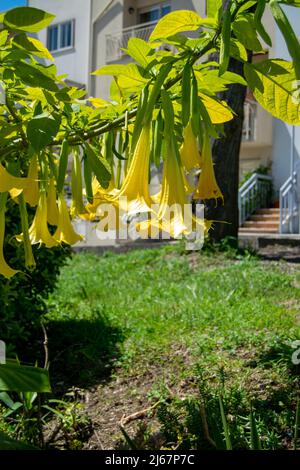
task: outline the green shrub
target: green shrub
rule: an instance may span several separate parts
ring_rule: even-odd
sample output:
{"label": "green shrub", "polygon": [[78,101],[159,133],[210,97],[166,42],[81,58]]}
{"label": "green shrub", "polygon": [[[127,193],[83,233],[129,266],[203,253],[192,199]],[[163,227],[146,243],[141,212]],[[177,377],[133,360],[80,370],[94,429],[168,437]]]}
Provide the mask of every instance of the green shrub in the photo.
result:
{"label": "green shrub", "polygon": [[[7,343],[8,353],[17,352],[24,358],[23,352],[30,351],[29,342],[32,346],[36,338],[42,336],[40,325],[40,317],[46,310],[45,300],[54,289],[60,269],[71,255],[71,248],[67,246],[56,247],[50,250],[37,245],[33,247],[36,264],[36,270],[24,272],[24,253],[22,244],[18,243],[12,235],[21,231],[18,206],[10,201],[6,216],[6,234],[4,248],[5,257],[12,267],[21,271],[9,280],[0,275],[0,338]],[[35,214],[31,211],[30,218]]]}

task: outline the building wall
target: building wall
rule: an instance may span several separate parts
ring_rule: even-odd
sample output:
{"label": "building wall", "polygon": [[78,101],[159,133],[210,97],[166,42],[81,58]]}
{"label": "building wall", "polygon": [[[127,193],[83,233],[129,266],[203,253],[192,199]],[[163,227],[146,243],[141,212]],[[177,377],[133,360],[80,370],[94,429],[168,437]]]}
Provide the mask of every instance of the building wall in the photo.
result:
{"label": "building wall", "polygon": [[[106,64],[106,35],[120,31],[123,29],[123,18],[124,4],[123,0],[114,0],[110,1],[98,0],[92,0],[92,25],[91,33],[93,46],[91,50],[91,65],[90,70],[93,71]],[[111,80],[111,76],[92,76],[90,80],[89,93],[94,96],[101,97],[107,99],[109,96],[109,89]]]}
{"label": "building wall", "polygon": [[[291,166],[292,140],[292,126],[289,125],[277,119],[274,119],[273,126],[273,132],[274,136],[273,145],[273,176],[275,188],[279,190],[281,185],[285,182],[290,175]],[[300,38],[300,8],[286,7],[285,10],[297,36]],[[290,60],[289,54],[283,38],[279,30],[276,31],[276,50],[274,56],[281,57]],[[295,164],[300,161],[300,126],[295,126],[295,135],[294,148]]]}
{"label": "building wall", "polygon": [[[71,19],[75,20],[75,35],[74,48],[71,50],[52,52],[59,74],[68,74],[71,80],[86,86],[88,82],[88,71],[89,73],[88,63],[90,39],[89,33],[90,27],[91,5],[91,0],[29,0],[28,5],[34,7],[47,11],[56,15],[52,24],[59,23]],[[45,29],[37,33],[37,37],[45,44],[47,44],[47,30]]]}

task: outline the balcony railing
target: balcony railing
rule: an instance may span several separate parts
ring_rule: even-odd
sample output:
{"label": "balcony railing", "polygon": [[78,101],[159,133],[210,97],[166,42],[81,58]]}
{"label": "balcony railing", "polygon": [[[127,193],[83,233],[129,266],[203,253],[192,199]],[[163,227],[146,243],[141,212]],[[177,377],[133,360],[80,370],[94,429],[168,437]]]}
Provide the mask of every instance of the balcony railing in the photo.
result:
{"label": "balcony railing", "polygon": [[157,23],[155,20],[151,22],[145,23],[127,28],[115,33],[106,35],[106,62],[110,62],[118,60],[124,56],[124,51],[123,53],[122,48],[127,48],[128,43],[129,39],[134,37],[142,39],[148,41],[152,32],[154,28]]}
{"label": "balcony railing", "polygon": [[271,176],[254,173],[243,185],[239,190],[239,195],[238,199],[239,205],[239,224],[240,226],[246,221],[248,217],[258,209],[263,208],[270,207],[271,200],[272,196],[272,180]]}

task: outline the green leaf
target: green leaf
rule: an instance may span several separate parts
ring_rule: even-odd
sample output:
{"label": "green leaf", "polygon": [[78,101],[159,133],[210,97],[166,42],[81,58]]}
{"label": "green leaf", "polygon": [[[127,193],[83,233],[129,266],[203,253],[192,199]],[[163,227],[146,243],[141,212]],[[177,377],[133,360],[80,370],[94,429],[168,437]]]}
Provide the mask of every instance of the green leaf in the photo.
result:
{"label": "green leaf", "polygon": [[56,119],[49,115],[45,113],[40,115],[39,115],[30,120],[27,126],[27,136],[30,143],[35,150],[39,151],[46,147],[55,137],[58,132],[60,125],[60,121],[58,118]]}
{"label": "green leaf", "polygon": [[5,15],[3,21],[4,24],[8,29],[22,31],[33,33],[37,32],[47,27],[52,21],[56,16],[38,9],[30,7],[19,7],[8,11]]}
{"label": "green leaf", "polygon": [[85,142],[85,150],[87,159],[90,166],[98,181],[103,188],[107,188],[109,184],[111,177],[111,169],[108,163],[105,159],[100,156],[97,156],[92,146]]}
{"label": "green leaf", "polygon": [[235,58],[242,61],[246,61],[248,60],[248,56],[247,51],[244,45],[239,41],[235,38],[231,38],[230,43],[230,55]]}
{"label": "green leaf", "polygon": [[220,395],[219,398],[219,404],[222,422],[223,427],[223,431],[225,439],[226,446],[226,450],[232,450],[232,445],[230,435],[229,428],[226,417],[224,409],[223,401]]}
{"label": "green leaf", "polygon": [[5,45],[8,38],[8,34],[9,34],[7,30],[4,30],[0,32],[0,47],[4,46]]}
{"label": "green leaf", "polygon": [[283,60],[272,59],[255,64],[244,64],[244,68],[245,76],[249,86],[253,92],[256,99],[264,108],[274,116],[290,124],[296,125],[300,125],[300,104],[299,93],[297,93],[297,82],[293,63]]}
{"label": "green leaf", "polygon": [[67,171],[68,163],[69,151],[69,147],[67,139],[64,139],[61,146],[59,160],[58,174],[57,181],[57,192],[60,193],[63,191],[65,179]]}
{"label": "green leaf", "polygon": [[162,106],[164,116],[165,128],[165,139],[168,139],[174,132],[174,110],[173,105],[168,92],[163,89],[161,90]]}
{"label": "green leaf", "polygon": [[9,361],[5,364],[0,364],[0,390],[4,391],[25,392],[31,392],[44,393],[51,392],[51,388],[49,380],[49,375],[47,370],[42,368],[20,365],[17,362]]}
{"label": "green leaf", "polygon": [[300,46],[299,41],[292,27],[289,22],[287,17],[277,1],[275,0],[271,0],[270,5],[271,10],[275,20],[284,38],[290,54],[293,60],[296,72],[297,78],[300,79]]}
{"label": "green leaf", "polygon": [[195,12],[190,10],[178,10],[168,14],[160,19],[150,37],[150,41],[162,39],[175,35],[181,32],[191,31],[195,31],[201,26],[208,26],[212,27],[216,26],[216,21],[212,18],[203,18]]}
{"label": "green leaf", "polygon": [[218,124],[227,122],[233,119],[233,114],[227,103],[225,101],[221,101],[206,95],[202,93],[199,93],[199,96],[211,120],[212,124]]}
{"label": "green leaf", "polygon": [[93,197],[92,178],[92,172],[86,153],[84,153],[83,164],[84,162],[84,174],[83,172],[84,177],[86,196],[89,203],[93,203]]}
{"label": "green leaf", "polygon": [[191,109],[191,66],[188,62],[184,68],[183,72],[182,81],[182,94],[181,98],[182,106],[182,123],[183,127],[186,127],[190,119]]}
{"label": "green leaf", "polygon": [[237,38],[245,47],[247,49],[257,52],[262,51],[262,47],[258,39],[255,26],[253,16],[246,14],[242,16],[238,16],[236,20],[233,22],[232,27],[233,31]]}
{"label": "green leaf", "polygon": [[219,11],[222,7],[222,0],[207,0],[206,2],[207,16],[210,17],[216,17],[216,16],[219,12]]}
{"label": "green leaf", "polygon": [[250,444],[251,450],[262,450],[261,445],[260,439],[258,433],[255,416],[251,406],[250,417]]}
{"label": "green leaf", "polygon": [[143,83],[148,80],[144,79],[140,73],[138,68],[137,65],[133,64],[129,64],[123,65],[118,64],[114,65],[107,65],[103,66],[92,73],[92,75],[111,75],[115,77],[123,76],[128,77],[134,80],[134,81]]}
{"label": "green leaf", "polygon": [[272,45],[272,41],[269,35],[265,29],[262,23],[262,18],[265,10],[266,4],[266,0],[260,0],[257,4],[257,5],[254,16],[254,22],[257,30],[262,39],[271,47]]}
{"label": "green leaf", "polygon": [[231,26],[231,21],[230,4],[224,13],[222,25],[221,35],[220,54],[220,59],[219,76],[225,73],[228,67],[230,56],[230,48]]}
{"label": "green leaf", "polygon": [[57,92],[59,89],[51,75],[51,71],[55,69],[50,69],[50,67],[46,67],[30,64],[22,61],[22,62],[19,61],[15,66],[15,72],[16,76],[20,78],[22,82],[29,86],[34,87],[44,88],[48,90]]}
{"label": "green leaf", "polygon": [[25,50],[30,53],[38,57],[43,58],[50,60],[54,60],[51,54],[48,50],[39,40],[35,38],[29,37],[25,34],[19,34],[14,38],[13,43],[15,45],[20,48]]}
{"label": "green leaf", "polygon": [[154,52],[152,48],[143,40],[139,38],[130,38],[128,42],[128,45],[126,50],[127,54],[131,56],[135,61],[145,68],[153,61],[153,54]]}

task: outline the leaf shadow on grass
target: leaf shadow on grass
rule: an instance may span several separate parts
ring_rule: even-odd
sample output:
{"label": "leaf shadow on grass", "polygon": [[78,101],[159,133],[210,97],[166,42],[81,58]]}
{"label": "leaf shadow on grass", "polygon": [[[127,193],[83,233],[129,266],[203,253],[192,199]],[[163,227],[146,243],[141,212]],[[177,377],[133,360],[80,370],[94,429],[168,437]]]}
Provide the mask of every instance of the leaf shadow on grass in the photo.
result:
{"label": "leaf shadow on grass", "polygon": [[112,325],[105,315],[95,309],[93,317],[87,320],[83,319],[49,320],[47,324],[50,364],[50,375],[52,379],[52,386],[58,390],[64,390],[69,387],[90,387],[104,381],[108,380],[114,368],[115,363],[120,355],[120,346],[125,338],[124,332],[116,326]]}

